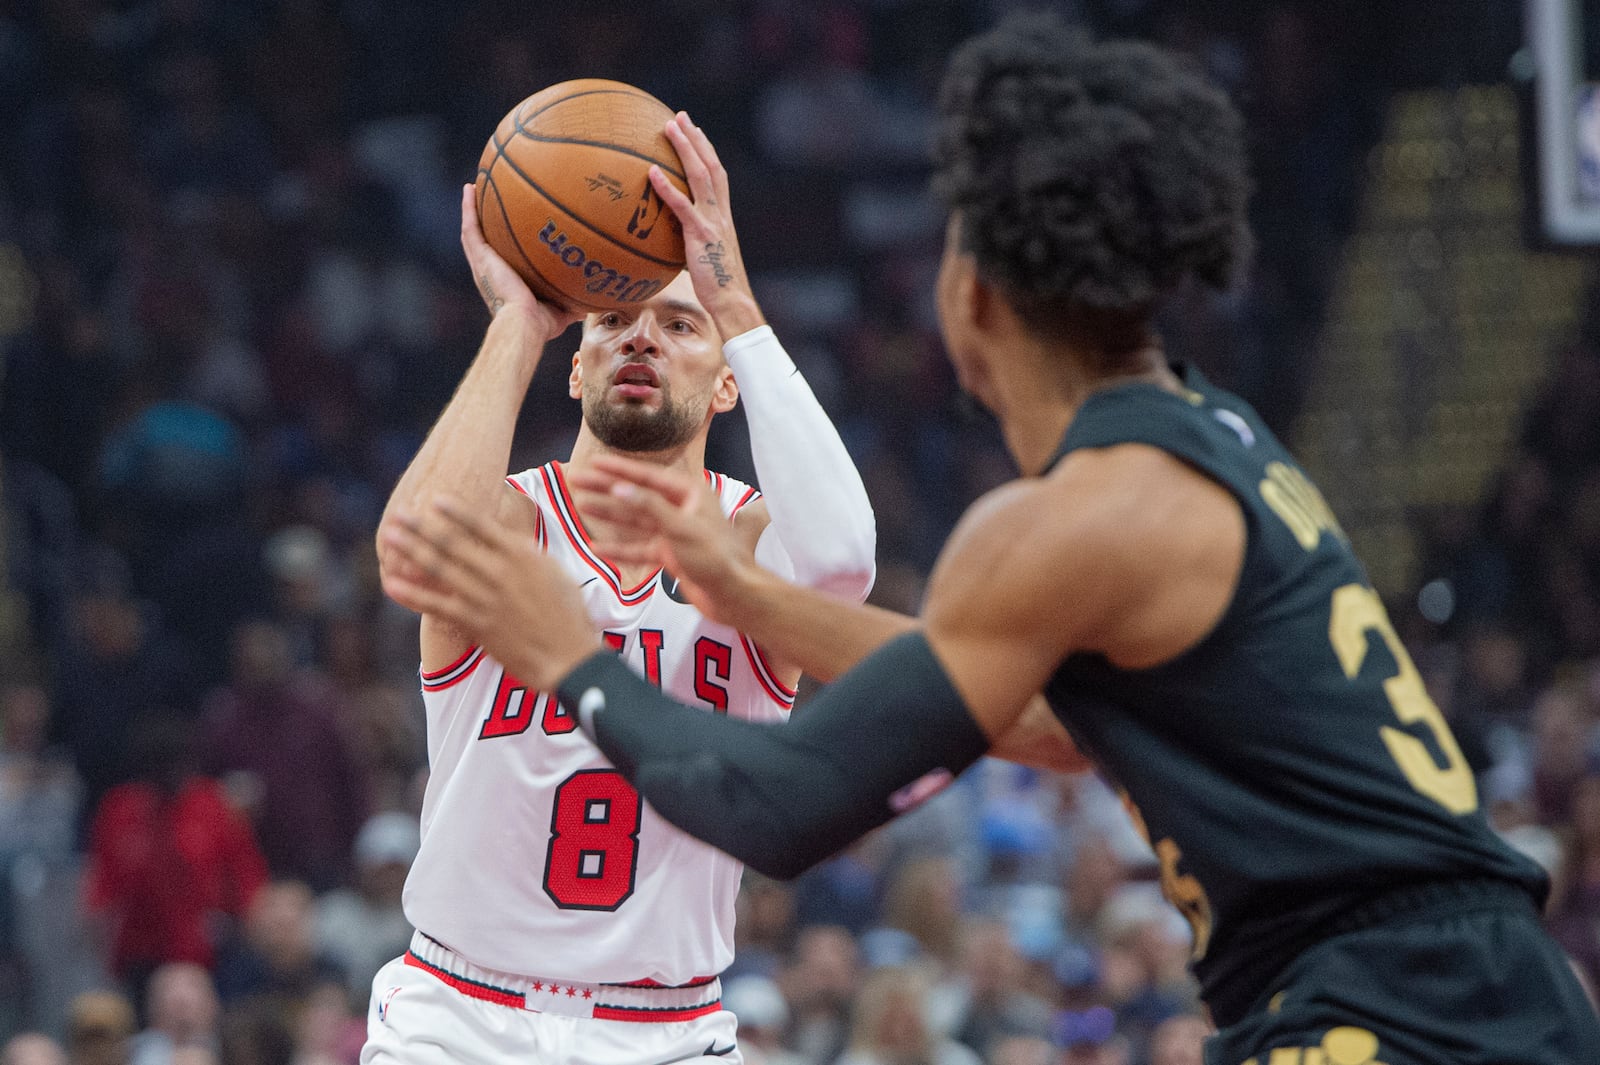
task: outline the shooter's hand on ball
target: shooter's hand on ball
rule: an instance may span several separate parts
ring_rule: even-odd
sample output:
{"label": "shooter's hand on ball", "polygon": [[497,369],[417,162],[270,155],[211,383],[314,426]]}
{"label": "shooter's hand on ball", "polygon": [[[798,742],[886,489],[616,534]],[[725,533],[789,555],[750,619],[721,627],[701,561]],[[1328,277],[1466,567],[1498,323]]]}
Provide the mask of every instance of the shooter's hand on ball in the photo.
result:
{"label": "shooter's hand on ball", "polygon": [[474,184],[463,187],[462,204],[461,243],[473,275],[474,283],[493,317],[508,308],[528,314],[549,340],[583,317],[551,303],[537,299],[526,283],[485,240],[479,218]]}
{"label": "shooter's hand on ball", "polygon": [[402,512],[380,532],[386,544],[426,579],[395,576],[390,594],[409,607],[439,619],[465,632],[517,677],[538,688],[548,690],[600,646],[576,585],[558,564],[541,551],[532,537],[515,534],[491,519],[469,512],[457,500],[438,498],[420,513]]}
{"label": "shooter's hand on ball", "polygon": [[597,456],[589,467],[568,471],[568,484],[577,493],[580,510],[604,520],[609,537],[594,544],[601,555],[619,564],[662,565],[678,583],[678,590],[708,618],[743,629],[744,587],[767,576],[721,509],[716,495],[701,477],[620,456]]}
{"label": "shooter's hand on ball", "polygon": [[751,290],[732,219],[727,174],[707,136],[681,111],[665,125],[665,134],[681,159],[692,199],[673,186],[659,167],[652,166],[648,176],[657,193],[682,224],[687,269],[699,299],[713,319],[722,337],[728,340],[766,323]]}

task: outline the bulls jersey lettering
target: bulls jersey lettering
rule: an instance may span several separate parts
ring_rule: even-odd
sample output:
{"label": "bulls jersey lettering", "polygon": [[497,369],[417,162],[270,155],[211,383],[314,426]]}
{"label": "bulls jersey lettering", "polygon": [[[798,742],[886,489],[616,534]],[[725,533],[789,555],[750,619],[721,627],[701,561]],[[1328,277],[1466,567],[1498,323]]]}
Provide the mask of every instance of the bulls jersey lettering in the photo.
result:
{"label": "bulls jersey lettering", "polygon": [[[557,699],[524,684],[475,647],[448,668],[423,675],[431,773],[422,815],[423,844],[405,887],[405,911],[411,923],[482,965],[512,972],[538,972],[557,963],[569,979],[598,982],[647,979],[674,985],[725,969],[733,957],[734,904],[742,868],[739,863],[662,821],[579,731]],[[659,571],[631,588],[595,553],[570,501],[560,464],[552,463],[508,479],[536,505],[540,543],[574,575],[605,643],[641,675],[684,703],[757,721],[780,720],[791,708],[795,694],[771,668],[760,648],[734,629],[708,621],[676,594],[672,577]],[[729,519],[759,493],[734,479],[708,474]]]}

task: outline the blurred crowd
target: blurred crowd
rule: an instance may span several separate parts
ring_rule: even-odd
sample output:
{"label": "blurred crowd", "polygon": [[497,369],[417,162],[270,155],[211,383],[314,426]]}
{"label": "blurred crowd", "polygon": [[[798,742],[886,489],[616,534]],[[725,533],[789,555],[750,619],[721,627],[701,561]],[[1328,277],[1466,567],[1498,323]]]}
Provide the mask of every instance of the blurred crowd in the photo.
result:
{"label": "blurred crowd", "polygon": [[[356,1060],[372,973],[409,940],[399,901],[426,776],[413,618],[381,596],[371,540],[386,495],[475,351],[485,317],[459,260],[457,194],[500,116],[527,93],[570,76],[615,76],[692,112],[727,160],[747,256],[768,315],[847,437],[881,522],[878,603],[914,612],[926,569],[956,513],[1013,470],[992,428],[954,391],[928,302],[941,222],[925,187],[931,97],[949,47],[1012,5],[1001,0],[671,1],[644,15],[577,5],[476,0],[0,0],[0,1064],[329,1065]],[[1184,971],[1188,930],[1158,898],[1150,859],[1109,789],[1093,775],[1059,779],[988,761],[935,801],[789,886],[751,876],[740,898],[739,957],[724,986],[751,1065],[1197,1065],[1204,1026]],[[1480,511],[1425,516],[1430,546],[1424,594],[1395,606],[1434,695],[1458,725],[1501,829],[1556,874],[1550,921],[1588,974],[1600,980],[1600,363],[1592,337],[1574,343],[1490,500]],[[1310,2],[1082,1],[1055,5],[1104,32],[1137,33],[1189,51],[1240,99],[1254,135],[1259,253],[1248,281],[1226,298],[1181,293],[1164,322],[1169,342],[1286,427],[1299,399],[1328,278],[1359,191],[1355,179],[1386,93],[1407,84],[1498,78],[1517,29],[1513,4],[1369,4],[1351,20]],[[564,456],[577,424],[560,343],[532,389],[514,460],[520,468]],[[714,431],[709,464],[753,478],[737,416]]]}

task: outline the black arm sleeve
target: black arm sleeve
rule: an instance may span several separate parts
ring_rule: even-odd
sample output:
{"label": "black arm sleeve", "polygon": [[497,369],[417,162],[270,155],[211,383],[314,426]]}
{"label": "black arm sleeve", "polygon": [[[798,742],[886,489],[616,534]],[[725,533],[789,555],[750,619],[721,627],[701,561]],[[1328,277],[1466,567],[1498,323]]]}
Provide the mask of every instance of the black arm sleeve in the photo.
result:
{"label": "black arm sleeve", "polygon": [[767,875],[789,879],[855,841],[976,761],[990,746],[920,632],[893,639],[818,695],[790,725],[756,724],[692,709],[674,702],[607,651],[598,652],[572,672],[559,686],[560,697],[604,752],[663,818]]}

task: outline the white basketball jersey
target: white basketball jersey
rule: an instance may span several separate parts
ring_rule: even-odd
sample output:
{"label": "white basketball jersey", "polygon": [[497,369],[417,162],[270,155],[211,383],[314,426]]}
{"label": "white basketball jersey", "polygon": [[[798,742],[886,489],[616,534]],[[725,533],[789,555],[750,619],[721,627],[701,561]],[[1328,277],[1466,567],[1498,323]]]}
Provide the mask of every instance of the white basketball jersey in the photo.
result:
{"label": "white basketball jersey", "polygon": [[[611,766],[552,695],[530,690],[477,647],[445,670],[423,674],[430,770],[421,819],[422,845],[404,888],[404,913],[415,927],[478,965],[511,973],[602,983],[652,980],[672,986],[721,972],[733,959],[734,910],[742,864],[664,822]],[[676,580],[659,571],[635,588],[624,587],[616,571],[593,552],[567,492],[559,462],[507,478],[537,504],[539,541],[580,583],[590,615],[606,641],[630,666],[682,703],[753,720],[782,720],[795,695],[775,676],[756,645],[731,628],[711,622],[676,595]],[[759,493],[734,479],[708,473],[729,518]]]}

